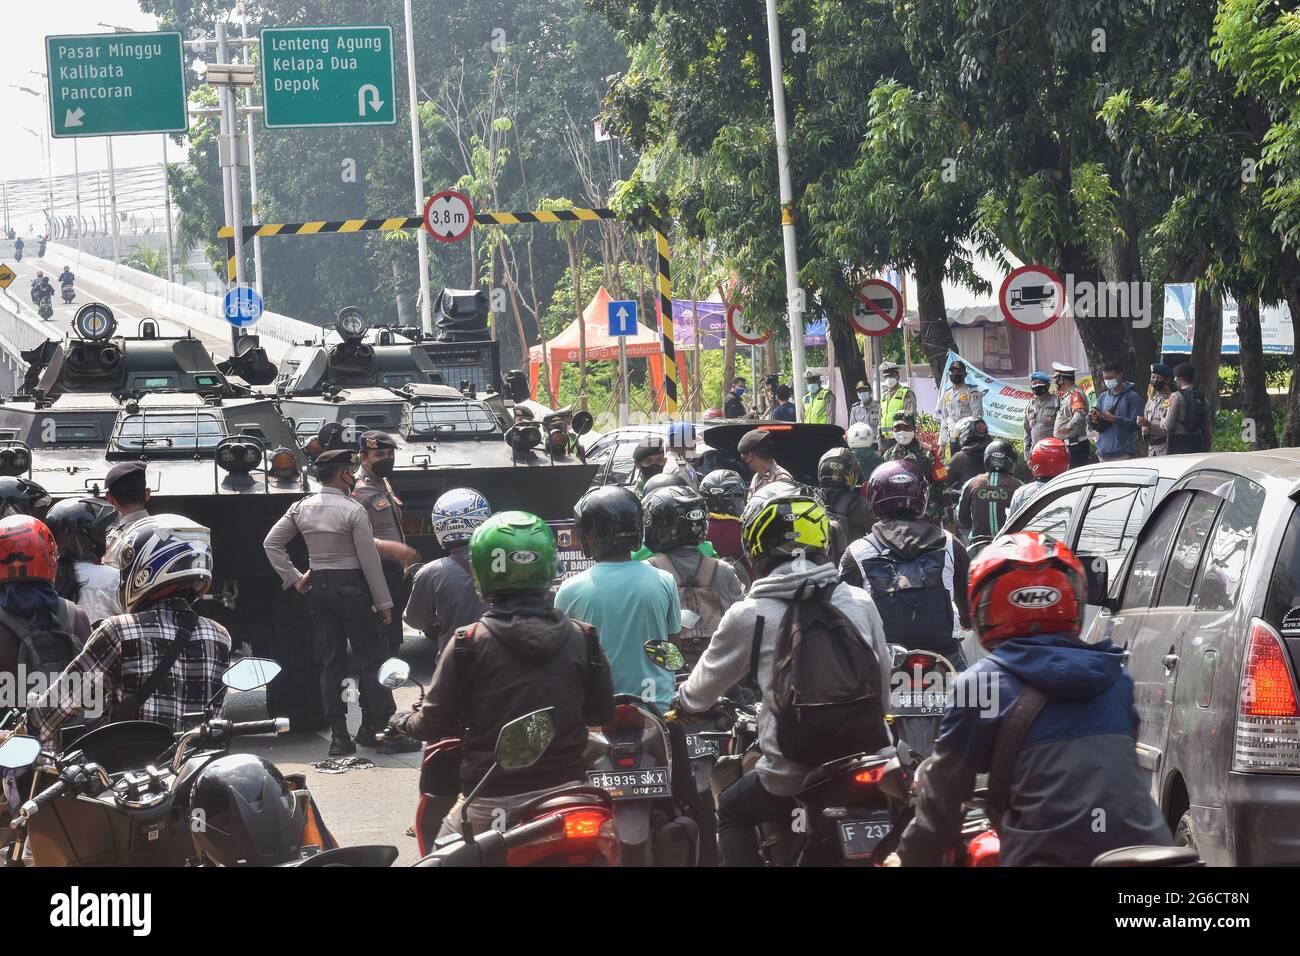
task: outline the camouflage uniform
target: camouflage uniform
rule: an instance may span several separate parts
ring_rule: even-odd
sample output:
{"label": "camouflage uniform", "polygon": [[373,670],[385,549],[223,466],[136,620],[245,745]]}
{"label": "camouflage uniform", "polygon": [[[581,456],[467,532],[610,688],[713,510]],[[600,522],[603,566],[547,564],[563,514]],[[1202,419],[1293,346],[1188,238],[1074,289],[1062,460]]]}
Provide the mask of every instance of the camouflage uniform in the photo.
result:
{"label": "camouflage uniform", "polygon": [[[907,445],[893,444],[883,455],[884,461],[911,461],[928,485],[926,517],[940,525],[942,521],[943,496],[947,482],[947,470],[933,449],[922,444],[918,436]],[[915,429],[914,418],[901,412],[896,415],[893,424],[896,431],[899,427]]]}

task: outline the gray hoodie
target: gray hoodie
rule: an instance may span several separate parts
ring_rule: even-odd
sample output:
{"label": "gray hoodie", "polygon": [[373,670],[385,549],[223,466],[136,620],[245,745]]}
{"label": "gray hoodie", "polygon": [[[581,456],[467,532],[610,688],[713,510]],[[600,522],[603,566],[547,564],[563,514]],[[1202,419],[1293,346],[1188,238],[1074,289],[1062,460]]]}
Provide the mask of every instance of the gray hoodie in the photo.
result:
{"label": "gray hoodie", "polygon": [[[745,599],[731,606],[686,683],[679,690],[680,700],[687,711],[704,711],[749,673],[756,617],[763,616],[764,625],[758,660],[758,679],[763,701],[758,716],[758,741],[763,755],[756,766],[765,789],[777,796],[793,796],[800,790],[805,777],[813,768],[785,759],[777,746],[775,721],[771,713],[773,655],[780,626],[790,603],[801,589],[837,583],[838,575],[834,564],[813,565],[805,560],[797,571],[794,561],[779,565],[772,573],[754,583]],[[891,666],[891,657],[880,618],[868,592],[839,582],[830,599],[873,647],[880,665],[880,699],[887,699]]]}

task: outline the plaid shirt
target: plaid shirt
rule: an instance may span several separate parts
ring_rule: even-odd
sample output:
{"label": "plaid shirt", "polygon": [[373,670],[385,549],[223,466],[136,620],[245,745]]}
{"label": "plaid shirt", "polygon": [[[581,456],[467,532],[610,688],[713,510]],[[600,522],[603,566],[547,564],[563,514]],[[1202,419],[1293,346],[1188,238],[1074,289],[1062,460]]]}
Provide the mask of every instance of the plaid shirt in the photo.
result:
{"label": "plaid shirt", "polygon": [[[114,616],[99,623],[80,653],[41,698],[27,710],[27,731],[39,737],[46,749],[57,748],[61,727],[82,714],[93,724],[131,700],[149,678],[177,634],[178,616],[192,608],[184,599],[168,599],[142,612]],[[160,722],[179,732],[182,728],[182,714],[204,710],[222,686],[220,677],[228,661],[232,638],[223,626],[199,615],[191,637],[173,664],[170,675],[164,675],[151,696],[140,706],[138,719]]]}

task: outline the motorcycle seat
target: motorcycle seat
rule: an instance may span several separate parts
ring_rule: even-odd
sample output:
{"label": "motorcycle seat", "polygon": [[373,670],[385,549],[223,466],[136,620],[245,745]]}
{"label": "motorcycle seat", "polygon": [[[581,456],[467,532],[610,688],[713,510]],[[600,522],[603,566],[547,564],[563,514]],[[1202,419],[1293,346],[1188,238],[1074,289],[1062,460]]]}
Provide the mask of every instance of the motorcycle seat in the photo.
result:
{"label": "motorcycle seat", "polygon": [[507,812],[506,823],[507,827],[528,820],[573,807],[597,804],[611,808],[614,802],[607,792],[601,789],[585,785],[574,785],[544,794],[521,806]]}
{"label": "motorcycle seat", "polygon": [[1179,867],[1200,865],[1201,861],[1196,851],[1190,847],[1174,846],[1152,846],[1143,845],[1115,849],[1102,854],[1095,858],[1092,863],[1092,867]]}

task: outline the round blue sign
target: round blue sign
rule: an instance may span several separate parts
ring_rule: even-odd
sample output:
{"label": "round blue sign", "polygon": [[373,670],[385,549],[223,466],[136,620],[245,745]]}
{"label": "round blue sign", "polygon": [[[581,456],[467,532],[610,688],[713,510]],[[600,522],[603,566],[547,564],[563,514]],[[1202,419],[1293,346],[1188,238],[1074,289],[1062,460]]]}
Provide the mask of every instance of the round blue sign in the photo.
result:
{"label": "round blue sign", "polygon": [[263,314],[263,300],[256,290],[249,286],[237,286],[226,293],[224,300],[224,314],[227,321],[237,327],[244,327],[254,324]]}

